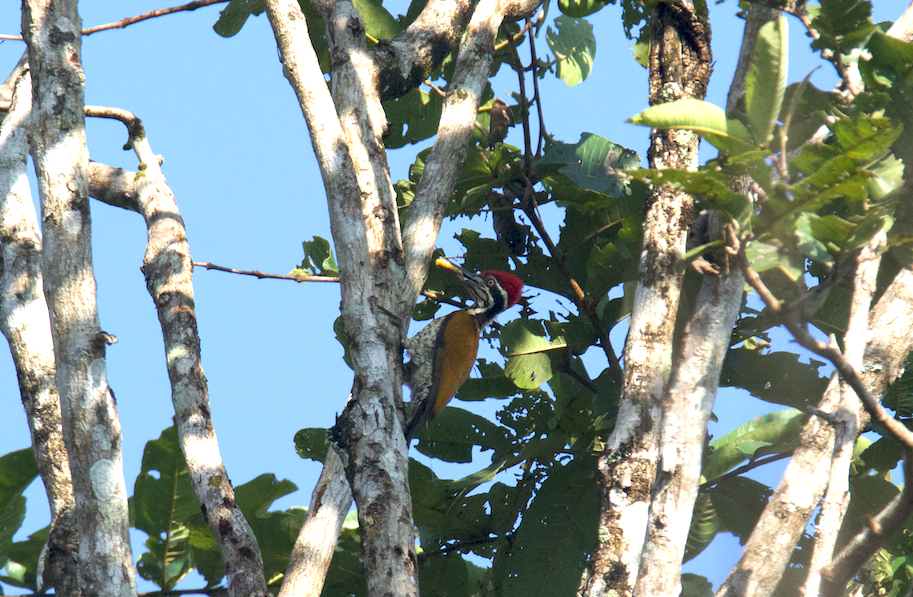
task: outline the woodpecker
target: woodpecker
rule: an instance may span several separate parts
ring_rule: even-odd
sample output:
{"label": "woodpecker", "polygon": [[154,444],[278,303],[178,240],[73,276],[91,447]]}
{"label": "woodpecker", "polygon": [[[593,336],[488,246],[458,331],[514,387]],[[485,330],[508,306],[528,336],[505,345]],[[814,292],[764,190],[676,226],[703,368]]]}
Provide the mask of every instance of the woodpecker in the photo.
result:
{"label": "woodpecker", "polygon": [[515,275],[499,271],[485,271],[480,274],[474,274],[439,257],[436,262],[437,266],[455,273],[460,279],[475,304],[471,307],[451,313],[434,321],[403,343],[412,358],[406,365],[412,391],[412,415],[406,427],[405,435],[408,443],[419,428],[440,413],[469,376],[477,356],[480,334],[499,314],[517,303],[524,285]]}

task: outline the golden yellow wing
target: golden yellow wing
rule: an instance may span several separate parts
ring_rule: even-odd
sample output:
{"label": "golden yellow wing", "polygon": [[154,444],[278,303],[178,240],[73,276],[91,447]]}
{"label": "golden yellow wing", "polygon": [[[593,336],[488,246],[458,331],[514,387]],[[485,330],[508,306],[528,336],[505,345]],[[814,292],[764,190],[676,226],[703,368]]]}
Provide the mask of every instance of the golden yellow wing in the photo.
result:
{"label": "golden yellow wing", "polygon": [[447,322],[435,348],[434,369],[433,378],[437,383],[429,399],[433,400],[433,415],[437,416],[451,400],[459,388],[468,378],[477,356],[480,332],[474,319],[464,311],[457,311],[449,316],[450,321]]}

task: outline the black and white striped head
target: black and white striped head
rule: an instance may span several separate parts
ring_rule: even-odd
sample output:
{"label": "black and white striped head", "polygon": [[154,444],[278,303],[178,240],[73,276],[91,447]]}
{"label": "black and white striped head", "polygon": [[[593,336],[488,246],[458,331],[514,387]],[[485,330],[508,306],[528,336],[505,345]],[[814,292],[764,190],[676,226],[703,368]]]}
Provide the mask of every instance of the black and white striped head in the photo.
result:
{"label": "black and white striped head", "polygon": [[466,311],[475,317],[481,329],[488,325],[499,314],[517,303],[522,294],[523,284],[519,278],[507,272],[492,270],[483,271],[479,274],[475,274],[460,267],[443,258],[439,258],[436,262],[436,266],[449,270],[458,276],[475,304]]}

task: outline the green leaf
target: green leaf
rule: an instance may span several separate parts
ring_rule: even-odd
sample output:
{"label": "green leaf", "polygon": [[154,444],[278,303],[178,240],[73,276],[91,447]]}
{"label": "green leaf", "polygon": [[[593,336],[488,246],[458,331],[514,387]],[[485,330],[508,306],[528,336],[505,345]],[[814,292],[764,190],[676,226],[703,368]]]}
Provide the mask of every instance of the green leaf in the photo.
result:
{"label": "green leaf", "polygon": [[236,499],[239,506],[247,517],[264,515],[275,500],[297,491],[297,486],[289,480],[278,480],[274,474],[266,473],[260,475],[254,479],[235,488]]}
{"label": "green leaf", "polygon": [[811,44],[814,50],[830,49],[834,54],[832,61],[841,60],[841,54],[848,54],[853,47],[861,46],[865,39],[875,29],[870,17],[872,8],[870,2],[861,2],[857,0],[821,0],[819,10],[816,16],[812,19],[811,28],[817,32],[820,37]]}
{"label": "green leaf", "polygon": [[319,236],[314,236],[313,241],[303,241],[302,244],[304,251],[304,258],[301,264],[292,271],[292,275],[297,273],[335,277],[339,275],[338,267],[333,255],[330,241]]}
{"label": "green leaf", "polygon": [[543,352],[566,347],[566,341],[562,338],[549,339],[539,320],[518,319],[505,324],[501,332],[501,344],[508,358],[504,373],[521,389],[535,389],[552,378],[552,370],[551,359]]}
{"label": "green leaf", "polygon": [[680,597],[713,597],[713,583],[703,576],[690,573],[683,573],[681,576],[681,584],[682,588]]}
{"label": "green leaf", "polygon": [[481,376],[468,378],[457,392],[456,398],[462,401],[472,402],[486,400],[490,398],[505,399],[517,393],[517,386],[506,376],[502,367],[495,363],[489,363],[484,359],[479,359],[476,364]]}
{"label": "green leaf", "polygon": [[589,555],[596,548],[599,505],[599,491],[595,476],[595,466],[590,458],[577,458],[566,465],[553,467],[525,513],[509,547],[509,551],[501,560],[501,566],[497,569],[495,583],[504,597],[532,597],[574,594],[580,583],[580,577]]}
{"label": "green leaf", "polygon": [[566,15],[576,18],[582,18],[599,11],[607,4],[605,0],[559,0],[558,5],[561,12]]}
{"label": "green leaf", "polygon": [[[871,60],[859,60],[859,69],[868,90],[882,93],[889,101],[884,107],[884,115],[904,126],[907,131],[913,130],[913,103],[910,99],[913,95],[913,83],[908,76],[913,62],[913,43],[904,42],[875,30],[866,48],[871,54]],[[908,165],[913,163],[913,134],[901,135],[893,148],[896,155]]]}
{"label": "green leaf", "polygon": [[898,441],[893,437],[889,435],[882,437],[863,450],[860,457],[867,467],[875,470],[880,473],[885,473],[889,472],[895,468],[903,455],[902,447]]}
{"label": "green leaf", "polygon": [[797,217],[795,225],[796,227],[797,245],[798,251],[814,262],[822,264],[829,267],[834,264],[834,258],[829,252],[826,245],[817,239],[812,227],[811,214],[804,212]]}
{"label": "green leaf", "polygon": [[187,528],[180,526],[167,537],[155,536],[150,536],[144,544],[148,551],[141,555],[137,563],[137,572],[144,579],[153,582],[166,591],[170,590],[193,570],[192,560],[187,541],[189,534]]}
{"label": "green leaf", "polygon": [[[719,518],[720,523],[719,532],[728,532],[737,537],[743,545],[756,525],[759,518],[772,494],[772,490],[767,486],[754,480],[741,476],[725,477],[707,492],[710,496],[713,508]],[[792,432],[798,434],[797,428]]]}
{"label": "green leaf", "polygon": [[567,86],[574,86],[586,79],[591,71],[596,49],[596,43],[592,25],[585,20],[565,15],[554,19],[557,30],[553,30],[550,26],[547,28],[546,39],[557,60],[557,76],[565,81]]}
{"label": "green leaf", "polygon": [[301,458],[310,459],[319,462],[325,462],[326,457],[329,447],[329,443],[327,437],[327,430],[323,428],[307,428],[297,431],[294,437],[295,447],[298,454]]}
{"label": "green leaf", "polygon": [[223,37],[232,37],[240,31],[249,16],[253,15],[256,16],[260,15],[265,9],[263,0],[231,0],[228,4],[221,12],[218,20],[213,27],[216,33]]}
{"label": "green leaf", "polygon": [[163,431],[158,439],[147,442],[143,455],[141,470],[134,484],[134,495],[130,498],[131,514],[134,527],[146,533],[149,537],[145,544],[148,550],[139,558],[138,571],[142,577],[155,583],[165,590],[171,589],[193,569],[188,525],[192,518],[199,517],[199,504],[190,482],[176,427],[172,426]]}
{"label": "green leaf", "polygon": [[781,17],[762,26],[759,32],[751,64],[746,77],[745,101],[748,112],[748,128],[757,143],[763,145],[771,140],[774,127],[779,116],[787,84],[788,50],[788,34],[786,17]]}
{"label": "green leaf", "polygon": [[417,432],[418,441],[417,450],[427,456],[449,462],[468,463],[473,461],[473,450],[477,447],[502,451],[510,448],[510,443],[503,428],[479,415],[451,405]]}
{"label": "green leaf", "polygon": [[874,118],[860,117],[855,119],[843,118],[828,126],[834,134],[840,148],[846,156],[856,160],[867,160],[887,150],[902,135],[904,125],[893,122],[890,118]]}
{"label": "green leaf", "polygon": [[415,144],[436,134],[440,119],[443,101],[439,94],[426,92],[416,87],[400,98],[384,102],[383,107],[389,125],[385,133],[384,140],[385,147],[389,149],[400,148],[408,144]]}
{"label": "green leaf", "polygon": [[685,546],[685,553],[683,559],[683,563],[692,559],[701,553],[713,541],[721,527],[719,517],[708,493],[700,493],[697,498],[692,515],[691,524]]}
{"label": "green leaf", "polygon": [[843,103],[843,99],[838,92],[826,92],[817,88],[809,82],[810,73],[803,81],[789,85],[786,89],[779,119],[787,126],[787,140],[786,147],[791,150],[799,148],[807,142],[820,128],[826,124],[829,116],[835,113],[837,107]]}
{"label": "green leaf", "polygon": [[437,597],[468,597],[479,594],[480,586],[470,581],[470,569],[472,565],[455,552],[442,556],[430,557],[419,569],[419,580],[422,595]]}
{"label": "green leaf", "polygon": [[714,104],[694,99],[683,99],[650,107],[627,121],[634,124],[663,129],[678,128],[691,130],[699,134],[721,151],[734,155],[758,148],[749,131],[741,121],[727,118],[724,111]]}
{"label": "green leaf", "polygon": [[820,375],[819,370],[824,364],[816,360],[809,363],[800,363],[798,354],[787,352],[773,352],[765,354],[758,350],[744,348],[730,349],[726,355],[720,376],[720,385],[724,387],[734,387],[746,390],[759,399],[772,403],[798,407],[816,405],[821,398],[828,383],[828,378]]}
{"label": "green leaf", "polygon": [[353,3],[359,12],[367,34],[377,40],[384,39],[393,39],[401,31],[402,27],[398,21],[393,17],[391,13],[384,8],[381,0],[353,0]]}
{"label": "green leaf", "polygon": [[772,446],[764,453],[778,453],[792,450],[791,443],[798,441],[798,431],[809,417],[797,409],[786,409],[758,417],[711,443],[712,450],[705,460],[702,475],[706,481],[714,480],[746,460],[750,456],[745,453],[750,450],[753,455],[757,446]]}
{"label": "green leaf", "polygon": [[547,173],[546,165],[563,164],[558,170],[579,187],[605,194],[615,198],[630,194],[627,181],[619,175],[619,171],[639,167],[642,161],[637,153],[600,136],[584,132],[577,144],[553,143],[544,156],[534,162],[533,166],[542,176]]}
{"label": "green leaf", "polygon": [[31,448],[26,448],[3,455],[0,459],[0,555],[6,553],[6,548],[12,544],[12,539],[20,527],[24,519],[26,510],[26,499],[22,494],[38,475],[37,465]]}
{"label": "green leaf", "polygon": [[162,431],[158,439],[147,442],[143,455],[140,473],[135,482],[133,495],[130,501],[133,526],[151,537],[179,531],[177,525],[183,525],[192,517],[199,514],[199,504],[190,482],[180,445],[176,428],[172,426]]}
{"label": "green leaf", "polygon": [[[26,540],[9,544],[0,549],[0,562],[5,562],[6,575],[0,575],[0,582],[33,591],[36,586],[39,559],[48,541],[50,527],[48,526],[31,534]],[[48,588],[52,582],[50,567],[46,565],[43,585]]]}

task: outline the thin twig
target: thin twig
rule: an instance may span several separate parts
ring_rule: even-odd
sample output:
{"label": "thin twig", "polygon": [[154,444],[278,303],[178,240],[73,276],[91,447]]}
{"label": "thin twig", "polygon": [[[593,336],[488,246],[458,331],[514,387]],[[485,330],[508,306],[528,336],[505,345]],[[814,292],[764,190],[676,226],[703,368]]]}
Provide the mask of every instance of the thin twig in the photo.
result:
{"label": "thin twig", "polygon": [[504,29],[506,40],[494,46],[494,50],[497,51],[501,50],[509,44],[512,45],[521,38],[532,28],[532,21],[528,19],[526,25],[515,35],[511,36],[510,32],[506,28]]}
{"label": "thin twig", "polygon": [[[543,111],[541,103],[541,97],[538,82],[538,75],[534,70],[532,79],[534,91],[533,100],[536,104],[539,123],[539,130],[536,157],[541,156],[543,144],[546,134],[546,130]],[[535,35],[531,32],[529,33],[530,49],[530,63],[532,68],[537,69],[538,61],[535,44]],[[543,17],[541,11],[539,17],[539,23]]]}
{"label": "thin twig", "polygon": [[285,275],[265,273],[257,270],[241,270],[219,266],[208,262],[204,263],[198,262],[192,262],[195,267],[202,267],[208,270],[214,270],[243,275],[256,277],[259,279],[278,279],[295,281],[300,283],[307,282],[339,282],[339,277],[298,274],[289,274]]}
{"label": "thin twig", "polygon": [[432,89],[432,90],[442,98],[446,98],[446,93],[444,92],[437,86],[429,80],[427,80],[423,83]]}
{"label": "thin twig", "polygon": [[[513,60],[515,63],[514,68],[518,76],[519,93],[525,105],[521,106],[522,111],[521,118],[523,126],[524,142],[524,158],[527,169],[533,160],[531,142],[529,120],[529,105],[526,99],[525,76],[526,70],[522,63],[515,42],[510,36],[505,24],[501,26],[508,40],[504,43],[509,43],[512,53]],[[532,22],[528,20],[524,31],[528,30]]]}
{"label": "thin twig", "polygon": [[566,266],[563,255],[556,246],[545,228],[537,211],[538,206],[536,202],[531,182],[524,172],[526,187],[525,195],[522,201],[523,209],[548,249],[554,263],[567,279],[572,292],[570,298],[578,308],[580,312],[588,317],[594,326],[608,360],[610,372],[614,381],[619,385],[623,384],[624,373],[610,340],[609,331],[605,329],[603,323],[586,297],[583,291]]}
{"label": "thin twig", "polygon": [[[209,5],[228,2],[230,0],[195,0],[184,5],[154,10],[143,14],[125,18],[119,21],[89,28],[81,30],[84,36],[93,34],[100,31],[124,28],[135,23],[166,15],[184,11],[192,11]],[[23,41],[22,36],[6,35],[0,34],[0,40]]]}
{"label": "thin twig", "polygon": [[725,480],[731,478],[738,476],[757,468],[783,459],[790,458],[793,454],[793,450],[775,454],[765,457],[760,457],[738,468],[732,470],[712,480],[705,482],[699,486],[699,491],[704,492]]}
{"label": "thin twig", "polygon": [[903,445],[906,452],[913,455],[913,433],[899,421],[890,416],[866,387],[861,377],[854,367],[847,362],[832,336],[826,344],[811,335],[807,328],[807,323],[799,321],[795,315],[796,309],[776,298],[745,259],[743,249],[739,261],[747,282],[754,288],[770,310],[776,315],[780,316],[784,324],[801,346],[829,360],[835,367],[845,382],[849,384],[858,395],[865,409],[871,416],[873,421],[885,427]]}

